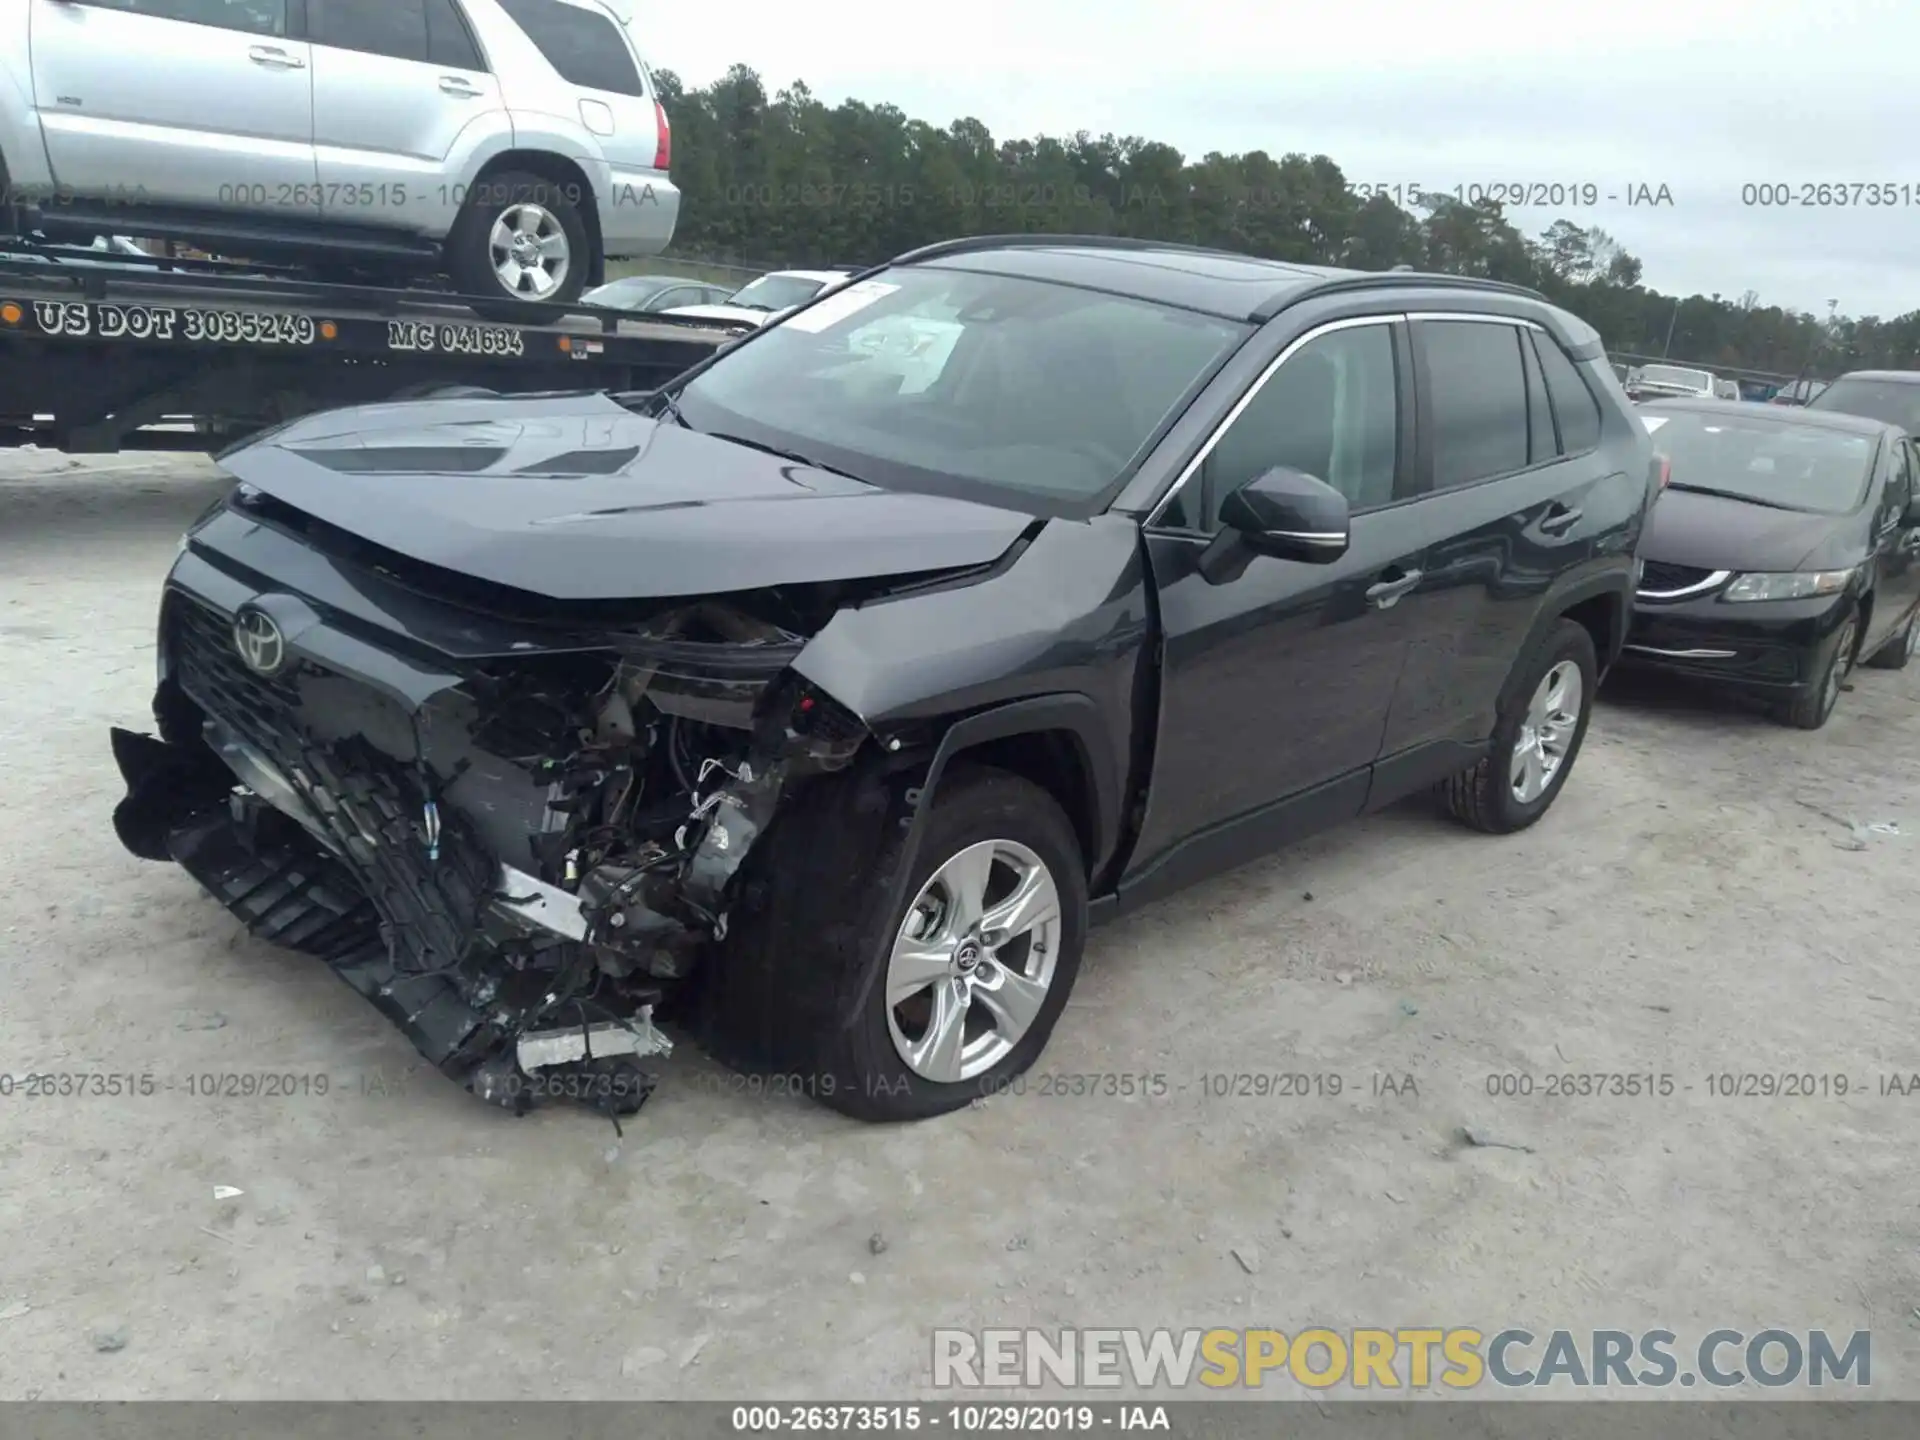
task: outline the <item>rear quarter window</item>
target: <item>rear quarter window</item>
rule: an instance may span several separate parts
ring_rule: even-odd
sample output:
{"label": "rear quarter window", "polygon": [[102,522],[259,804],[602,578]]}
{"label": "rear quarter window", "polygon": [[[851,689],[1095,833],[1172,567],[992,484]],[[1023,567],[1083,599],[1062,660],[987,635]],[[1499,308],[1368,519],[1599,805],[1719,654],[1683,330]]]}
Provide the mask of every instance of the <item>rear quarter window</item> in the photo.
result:
{"label": "rear quarter window", "polygon": [[1536,332],[1534,338],[1560,434],[1562,450],[1569,455],[1578,455],[1597,448],[1600,439],[1601,417],[1598,404],[1575,364],[1551,334]]}
{"label": "rear quarter window", "polygon": [[629,96],[644,96],[647,92],[627,40],[615,22],[605,13],[561,0],[500,0],[502,8],[520,27],[562,78],[576,86]]}

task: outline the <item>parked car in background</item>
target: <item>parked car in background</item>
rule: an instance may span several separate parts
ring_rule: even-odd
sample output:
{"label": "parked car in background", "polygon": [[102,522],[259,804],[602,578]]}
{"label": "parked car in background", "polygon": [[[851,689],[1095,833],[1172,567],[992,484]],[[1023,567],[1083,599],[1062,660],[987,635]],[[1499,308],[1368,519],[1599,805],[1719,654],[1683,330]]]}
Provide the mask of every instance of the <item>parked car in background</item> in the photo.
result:
{"label": "parked car in background", "polygon": [[307,416],[222,456],[237,488],[189,531],[161,599],[157,737],[113,734],[128,791],[114,824],[133,854],[180,863],[256,930],[326,959],[451,1078],[516,1109],[545,1093],[634,1107],[646,1090],[615,1067],[662,1048],[648,1006],[674,1006],[711,1050],[742,1067],[807,1078],[805,1093],[865,1119],[924,1118],[992,1094],[1039,1059],[1072,991],[1090,923],[1429,787],[1465,825],[1505,835],[1540,821],[1572,774],[1600,678],[1626,635],[1637,548],[1653,492],[1652,443],[1608,372],[1599,334],[1530,291],[1450,276],[1361,275],[1147,242],[1016,235],[933,245],[738,341],[661,390],[390,403]]}
{"label": "parked car in background", "polygon": [[1709,401],[1650,402],[1641,412],[1668,478],[1647,529],[1632,629],[1622,663],[1659,668],[1768,697],[1792,724],[1814,730],[1827,723],[1855,660],[1883,668],[1903,668],[1914,651],[1920,602],[1920,457],[1904,432],[1881,421],[1836,413],[1750,407],[1734,412]]}
{"label": "parked car in background", "polygon": [[1825,391],[1827,382],[1803,377],[1780,387],[1769,397],[1769,403],[1785,406],[1805,406]]}
{"label": "parked car in background", "polygon": [[1737,401],[1741,400],[1741,391],[1739,385],[1735,380],[1724,378],[1715,378],[1713,382],[1713,397],[1719,399]]}
{"label": "parked car in background", "polygon": [[1842,375],[1806,404],[1810,411],[1861,415],[1895,425],[1910,436],[1920,436],[1920,371],[1859,371]]}
{"label": "parked car in background", "polygon": [[1628,389],[1629,397],[1637,401],[1673,397],[1713,398],[1715,391],[1715,378],[1709,371],[1659,364],[1650,364],[1642,367]]}
{"label": "parked car in background", "polygon": [[851,273],[843,270],[781,270],[761,276],[717,302],[676,307],[668,313],[717,322],[756,328],[815,298],[827,289],[844,284],[851,278]]}
{"label": "parked car in background", "polygon": [[654,313],[680,306],[711,304],[721,302],[732,292],[730,287],[673,276],[644,275],[627,277],[586,292],[581,298],[585,304],[645,313]]}
{"label": "parked car in background", "polygon": [[0,227],[79,239],[111,229],[197,243],[260,261],[286,259],[368,270],[443,269],[463,292],[497,304],[572,301],[603,274],[605,258],[655,255],[670,242],[678,215],[667,118],[624,22],[595,0],[18,0],[1,3],[0,150]]}

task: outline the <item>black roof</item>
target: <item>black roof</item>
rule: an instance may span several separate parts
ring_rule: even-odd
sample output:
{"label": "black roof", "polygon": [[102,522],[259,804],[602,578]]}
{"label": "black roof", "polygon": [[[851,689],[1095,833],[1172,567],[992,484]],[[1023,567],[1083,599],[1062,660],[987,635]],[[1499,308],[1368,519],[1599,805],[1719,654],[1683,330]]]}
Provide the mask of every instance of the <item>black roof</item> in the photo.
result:
{"label": "black roof", "polygon": [[1411,288],[1459,288],[1545,300],[1536,292],[1496,282],[1402,270],[1380,273],[1283,262],[1212,249],[1119,237],[1011,235],[972,237],[928,246],[899,257],[893,264],[933,264],[987,273],[1081,285],[1235,320],[1264,320],[1308,291],[1378,285]]}
{"label": "black roof", "polygon": [[1774,406],[1743,401],[1674,397],[1641,402],[1636,408],[1646,411],[1687,412],[1718,416],[1734,413],[1740,417],[1787,425],[1874,436],[1887,434],[1904,435],[1900,427],[1874,419],[1829,410],[1812,410],[1799,406]]}

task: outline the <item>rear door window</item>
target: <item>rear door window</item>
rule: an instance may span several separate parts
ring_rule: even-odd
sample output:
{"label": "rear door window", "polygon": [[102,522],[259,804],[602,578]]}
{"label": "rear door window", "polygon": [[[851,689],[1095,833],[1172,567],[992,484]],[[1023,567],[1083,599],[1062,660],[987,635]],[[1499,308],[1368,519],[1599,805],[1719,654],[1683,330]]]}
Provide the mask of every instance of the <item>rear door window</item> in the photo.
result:
{"label": "rear door window", "polygon": [[1433,488],[1438,492],[1526,469],[1529,463],[1529,430],[1526,383],[1517,324],[1464,321],[1421,321],[1418,327],[1433,418]]}
{"label": "rear door window", "polygon": [[427,0],[427,39],[429,60],[433,65],[479,72],[485,72],[487,66],[467,25],[454,0]]}
{"label": "rear door window", "polygon": [[518,24],[560,76],[573,85],[629,96],[645,96],[646,90],[625,36],[609,15],[561,0],[499,0],[503,10]]}

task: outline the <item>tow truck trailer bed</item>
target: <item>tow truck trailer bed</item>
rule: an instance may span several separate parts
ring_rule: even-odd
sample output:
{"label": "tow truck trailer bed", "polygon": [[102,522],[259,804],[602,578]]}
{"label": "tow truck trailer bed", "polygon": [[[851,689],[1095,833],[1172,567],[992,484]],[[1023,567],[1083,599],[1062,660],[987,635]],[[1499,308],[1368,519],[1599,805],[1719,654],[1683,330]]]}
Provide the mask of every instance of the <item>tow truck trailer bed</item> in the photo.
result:
{"label": "tow truck trailer bed", "polygon": [[[99,263],[99,252],[38,246],[0,253],[0,445],[37,444],[74,453],[104,453],[133,448],[218,448],[251,431],[318,410],[468,387],[504,394],[587,389],[653,389],[712,354],[738,332],[585,305],[527,307],[537,318],[509,323],[487,318],[454,293],[335,285],[212,262]],[[184,433],[147,428],[190,419]]]}

